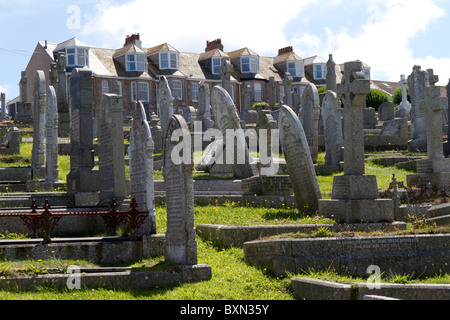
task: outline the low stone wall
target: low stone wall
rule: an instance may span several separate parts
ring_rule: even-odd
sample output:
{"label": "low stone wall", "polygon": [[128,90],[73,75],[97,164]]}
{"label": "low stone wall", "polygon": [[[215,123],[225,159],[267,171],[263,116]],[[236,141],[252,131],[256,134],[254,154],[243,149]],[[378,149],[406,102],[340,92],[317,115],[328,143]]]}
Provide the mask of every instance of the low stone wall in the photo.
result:
{"label": "low stone wall", "polygon": [[86,238],[54,239],[52,243],[47,245],[41,245],[39,239],[33,240],[9,240],[0,241],[0,259],[10,261],[14,261],[32,259],[36,260],[40,259],[45,260],[51,259],[70,260],[80,260],[89,261],[96,264],[113,265],[131,262],[164,254],[165,235],[154,235],[150,236],[145,236],[139,241],[131,241],[126,238]]}
{"label": "low stone wall", "polygon": [[210,280],[212,276],[211,267],[208,265],[203,265],[181,266],[176,270],[148,271],[130,270],[123,272],[102,272],[92,273],[86,272],[77,276],[66,274],[54,274],[33,276],[13,277],[6,277],[0,280],[0,290],[13,290],[26,291],[48,286],[59,289],[64,289],[68,288],[68,282],[74,283],[78,280],[74,277],[78,277],[80,284],[80,289],[103,288],[113,290],[149,290],[156,287],[160,288],[187,283],[192,283]]}
{"label": "low stone wall", "polygon": [[295,273],[300,273],[312,268],[317,271],[326,270],[331,267],[340,273],[356,276],[367,276],[367,268],[373,265],[379,267],[382,273],[389,274],[397,274],[419,276],[428,276],[450,272],[450,245],[450,234],[441,234],[437,235],[422,235],[348,238],[287,239],[256,241],[244,243],[244,257],[256,266],[267,268],[276,274]]}
{"label": "low stone wall", "polygon": [[381,223],[379,224],[365,224],[343,225],[324,224],[310,225],[279,225],[235,226],[204,224],[197,225],[197,233],[203,238],[221,243],[226,248],[233,247],[243,247],[245,242],[256,240],[260,238],[269,237],[289,233],[304,233],[309,234],[321,227],[326,228],[333,232],[390,231],[406,229],[406,224],[402,223]]}
{"label": "low stone wall", "polygon": [[[291,280],[292,288],[297,299],[308,300],[391,300],[395,299],[404,300],[450,300],[450,285],[428,284],[390,284],[382,283],[376,284],[358,283],[350,285],[337,283],[315,279],[307,278],[300,278],[296,277]],[[372,298],[374,296],[378,297],[376,299]]]}

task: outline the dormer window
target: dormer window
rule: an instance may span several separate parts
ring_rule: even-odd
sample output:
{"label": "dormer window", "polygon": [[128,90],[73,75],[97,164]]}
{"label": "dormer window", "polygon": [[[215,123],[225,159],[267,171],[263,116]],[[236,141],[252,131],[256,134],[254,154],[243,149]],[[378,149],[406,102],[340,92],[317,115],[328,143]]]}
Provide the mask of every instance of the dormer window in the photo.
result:
{"label": "dormer window", "polygon": [[67,48],[66,51],[67,66],[72,67],[76,67],[74,66],[81,67],[88,66],[88,49],[84,48]]}
{"label": "dormer window", "polygon": [[220,72],[220,71],[222,60],[221,58],[212,58],[212,72],[214,75],[218,75]]}
{"label": "dormer window", "polygon": [[176,70],[178,69],[179,61],[179,54],[176,52],[161,52],[160,55],[160,68],[161,70],[166,69],[172,69]]}
{"label": "dormer window", "polygon": [[314,64],[314,78],[315,80],[319,80],[326,79],[327,72],[327,68],[326,64]]}
{"label": "dormer window", "polygon": [[293,78],[294,77],[304,77],[304,63],[301,61],[288,61],[287,64],[287,70]]}
{"label": "dormer window", "polygon": [[126,57],[126,71],[128,72],[132,71],[141,72],[146,72],[147,70],[147,56],[144,54],[127,54]]}
{"label": "dormer window", "polygon": [[241,72],[244,73],[259,73],[259,58],[256,56],[244,56],[242,57],[241,58]]}

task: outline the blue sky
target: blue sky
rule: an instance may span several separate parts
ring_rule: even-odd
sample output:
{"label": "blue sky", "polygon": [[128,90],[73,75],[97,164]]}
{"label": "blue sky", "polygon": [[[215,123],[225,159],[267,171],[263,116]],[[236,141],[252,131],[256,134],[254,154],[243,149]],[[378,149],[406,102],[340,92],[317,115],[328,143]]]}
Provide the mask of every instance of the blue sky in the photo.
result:
{"label": "blue sky", "polygon": [[75,36],[87,45],[111,48],[121,47],[127,34],[139,32],[144,46],[149,47],[168,42],[180,51],[203,52],[207,40],[221,38],[227,52],[246,47],[264,56],[275,56],[280,48],[291,45],[302,59],[318,54],[326,59],[329,53],[333,53],[335,61],[339,63],[359,59],[371,66],[373,80],[398,81],[401,74],[410,74],[414,65],[419,63],[424,69],[433,68],[440,77],[440,85],[446,85],[450,76],[450,42],[447,37],[450,26],[450,1],[444,0],[279,0],[275,1],[259,0],[229,0],[225,2],[206,0],[178,1],[118,0],[91,0],[79,1],[57,0],[42,1],[20,0],[0,0],[0,91],[6,92],[8,101],[19,94],[18,84],[21,71],[25,69],[38,41],[61,42]]}

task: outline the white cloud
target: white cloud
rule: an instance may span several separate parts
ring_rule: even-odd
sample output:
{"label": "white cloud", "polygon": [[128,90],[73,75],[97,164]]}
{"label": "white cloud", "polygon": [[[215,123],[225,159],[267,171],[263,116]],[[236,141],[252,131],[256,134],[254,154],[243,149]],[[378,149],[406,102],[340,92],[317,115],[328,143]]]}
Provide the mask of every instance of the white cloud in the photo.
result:
{"label": "white cloud", "polygon": [[316,53],[327,58],[328,53],[333,53],[335,61],[342,62],[360,59],[371,66],[374,77],[381,80],[395,81],[399,80],[401,74],[410,74],[414,65],[419,63],[424,69],[435,68],[437,73],[450,74],[450,59],[439,59],[431,57],[421,58],[414,58],[413,52],[409,46],[411,38],[427,30],[431,23],[444,16],[446,12],[440,8],[431,0],[420,1],[412,0],[373,0],[368,2],[367,11],[369,18],[356,34],[343,29],[335,35],[326,25],[323,29],[326,35],[321,44],[314,43],[313,49],[320,46],[321,50]]}
{"label": "white cloud", "polygon": [[117,47],[123,44],[125,35],[136,32],[140,33],[144,46],[149,47],[168,42],[181,51],[188,51],[201,52],[205,47],[206,41],[221,38],[227,52],[244,47],[248,47],[261,55],[274,54],[276,50],[288,44],[283,33],[283,28],[288,21],[296,17],[301,9],[320,1],[316,0],[299,1],[293,0],[279,0],[275,3],[267,0],[252,1],[230,0],[218,3],[207,0],[184,1],[174,0],[169,2],[159,1],[134,0],[120,5],[114,5],[106,1],[99,2],[97,6],[97,13],[90,18],[83,28],[82,36],[103,41],[102,46]]}
{"label": "white cloud", "polygon": [[10,86],[6,84],[0,84],[0,93],[5,93],[6,99],[6,100],[10,100],[16,97],[9,97],[10,90]]}

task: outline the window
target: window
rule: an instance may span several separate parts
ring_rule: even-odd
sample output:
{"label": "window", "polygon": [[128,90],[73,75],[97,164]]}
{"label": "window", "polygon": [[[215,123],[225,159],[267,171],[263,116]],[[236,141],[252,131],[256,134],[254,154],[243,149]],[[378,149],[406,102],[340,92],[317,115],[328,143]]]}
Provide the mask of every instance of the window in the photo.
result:
{"label": "window", "polygon": [[314,67],[314,79],[318,80],[321,79],[326,79],[327,71],[327,69],[326,64],[315,64]]}
{"label": "window", "polygon": [[160,69],[178,69],[178,64],[179,58],[178,53],[174,52],[164,52],[160,53]]}
{"label": "window", "polygon": [[144,72],[147,70],[147,56],[144,54],[127,54],[126,57],[126,70],[127,72],[131,71]]}
{"label": "window", "polygon": [[175,81],[172,81],[172,93],[174,98],[178,100],[181,100],[183,96],[182,91],[182,82],[177,80],[173,80]]}
{"label": "window", "polygon": [[102,95],[105,94],[110,93],[109,84],[110,83],[106,80],[102,80]]}
{"label": "window", "polygon": [[131,98],[133,102],[136,102],[137,100],[137,87],[136,82],[132,82],[134,83],[131,83]]}
{"label": "window", "polygon": [[212,72],[214,75],[218,75],[220,72],[221,65],[222,59],[220,58],[212,58]]}
{"label": "window", "polygon": [[84,48],[67,48],[66,51],[67,62],[67,66],[78,66],[83,67],[88,65],[88,50]]}
{"label": "window", "polygon": [[144,82],[140,82],[138,85],[138,97],[139,101],[145,102],[149,102],[149,84]]}
{"label": "window", "polygon": [[191,88],[192,100],[193,102],[197,102],[198,101],[198,97],[199,85],[196,83],[192,83]]}
{"label": "window", "polygon": [[370,80],[371,79],[371,75],[370,70],[369,68],[363,68],[363,70],[365,77],[366,80]]}
{"label": "window", "polygon": [[287,71],[294,77],[304,77],[304,65],[302,61],[288,61],[287,64]]}
{"label": "window", "polygon": [[254,56],[243,56],[245,57],[241,57],[241,72],[244,73],[259,73],[259,61],[258,57]]}
{"label": "window", "polygon": [[262,83],[255,83],[254,86],[254,101],[261,102],[259,101],[263,101],[263,100]]}

